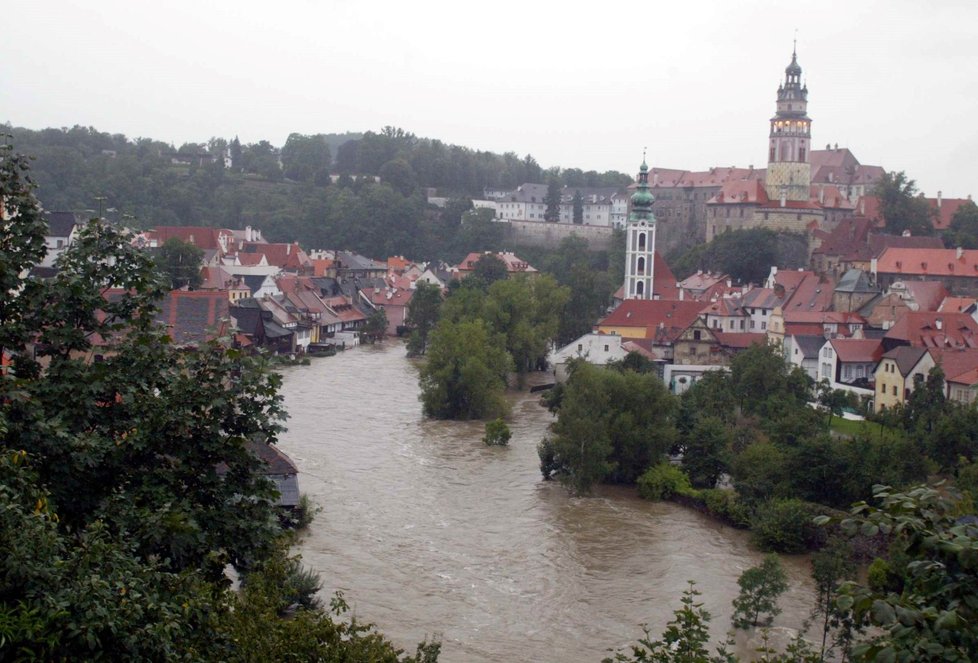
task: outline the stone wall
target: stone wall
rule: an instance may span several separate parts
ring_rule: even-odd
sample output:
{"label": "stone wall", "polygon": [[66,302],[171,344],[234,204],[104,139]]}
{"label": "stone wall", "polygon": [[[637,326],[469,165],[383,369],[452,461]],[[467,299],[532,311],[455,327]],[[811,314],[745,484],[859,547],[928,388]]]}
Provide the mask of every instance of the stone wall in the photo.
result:
{"label": "stone wall", "polygon": [[585,239],[592,250],[606,250],[610,248],[613,232],[612,228],[608,226],[583,225],[533,221],[500,221],[504,226],[504,239],[507,249],[511,246],[540,247],[550,249],[556,249],[564,238],[571,236],[575,236]]}

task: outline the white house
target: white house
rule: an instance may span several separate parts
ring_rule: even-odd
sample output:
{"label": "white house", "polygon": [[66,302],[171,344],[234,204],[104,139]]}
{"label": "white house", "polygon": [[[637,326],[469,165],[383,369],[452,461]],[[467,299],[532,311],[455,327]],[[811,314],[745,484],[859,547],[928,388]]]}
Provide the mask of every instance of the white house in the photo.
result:
{"label": "white house", "polygon": [[622,337],[615,334],[602,334],[592,332],[584,335],[552,353],[550,357],[550,362],[554,367],[556,380],[561,383],[568,378],[567,369],[570,360],[579,358],[595,365],[605,365],[612,361],[619,361],[624,359],[629,352],[622,347]]}

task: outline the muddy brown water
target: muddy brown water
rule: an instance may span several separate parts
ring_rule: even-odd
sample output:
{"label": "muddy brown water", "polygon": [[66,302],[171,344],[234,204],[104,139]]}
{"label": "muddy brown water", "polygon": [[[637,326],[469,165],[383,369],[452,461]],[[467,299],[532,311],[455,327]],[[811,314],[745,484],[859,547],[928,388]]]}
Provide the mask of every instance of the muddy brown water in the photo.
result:
{"label": "muddy brown water", "polygon": [[[677,607],[688,580],[695,580],[705,607],[714,617],[710,629],[717,640],[727,631],[739,573],[761,561],[763,555],[749,545],[747,535],[682,506],[640,500],[631,489],[603,488],[593,497],[572,499],[560,485],[541,480],[535,448],[553,418],[532,394],[512,393],[511,445],[492,449],[482,444],[482,423],[425,421],[418,399],[417,365],[406,358],[403,344],[390,342],[382,346],[362,347],[284,371],[283,394],[290,418],[279,443],[300,468],[300,490],[322,509],[299,545],[305,564],[322,573],[324,599],[341,589],[359,619],[374,622],[399,646],[411,651],[427,634],[441,637],[444,662],[551,661],[596,661],[639,637],[643,622],[658,636]],[[807,557],[784,558],[791,585],[775,625],[798,627],[807,616],[813,593]]]}

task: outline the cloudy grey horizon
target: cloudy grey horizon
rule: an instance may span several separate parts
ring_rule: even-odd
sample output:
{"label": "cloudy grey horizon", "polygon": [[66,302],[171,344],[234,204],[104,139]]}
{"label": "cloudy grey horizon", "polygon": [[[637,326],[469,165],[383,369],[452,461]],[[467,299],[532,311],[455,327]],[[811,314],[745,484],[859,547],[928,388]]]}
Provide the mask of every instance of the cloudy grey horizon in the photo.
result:
{"label": "cloudy grey horizon", "polygon": [[813,147],[848,146],[862,163],[905,172],[929,196],[962,197],[977,192],[975,158],[978,142],[978,61],[973,44],[978,3],[828,2],[803,7],[774,2],[610,3],[418,3],[288,0],[279,3],[178,1],[149,5],[118,0],[53,0],[7,7],[8,28],[0,47],[0,121],[35,129],[78,125],[175,143],[204,142],[215,136],[282,145],[289,134],[377,131],[387,125],[474,149],[533,155],[541,165],[634,173],[646,146],[650,166],[695,170],[718,166],[765,167],[768,125],[797,31],[799,61],[808,87]]}

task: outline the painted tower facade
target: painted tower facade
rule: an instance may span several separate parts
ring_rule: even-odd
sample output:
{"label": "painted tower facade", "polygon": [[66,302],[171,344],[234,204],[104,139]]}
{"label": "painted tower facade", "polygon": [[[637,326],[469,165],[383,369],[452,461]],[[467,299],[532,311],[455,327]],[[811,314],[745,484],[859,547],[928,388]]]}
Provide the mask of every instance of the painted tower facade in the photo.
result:
{"label": "painted tower facade", "polygon": [[656,220],[652,210],[654,196],[649,192],[648,167],[643,156],[643,161],[640,168],[637,189],[630,199],[631,209],[626,227],[625,292],[625,299],[653,299],[653,284],[656,226]]}
{"label": "painted tower facade", "polygon": [[765,185],[767,196],[772,201],[808,201],[810,197],[811,171],[810,160],[811,138],[811,120],[807,114],[807,86],[801,83],[802,68],[798,65],[795,48],[790,65],[785,69],[785,82],[778,87],[776,114],[770,121],[769,156]]}

